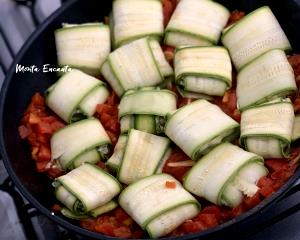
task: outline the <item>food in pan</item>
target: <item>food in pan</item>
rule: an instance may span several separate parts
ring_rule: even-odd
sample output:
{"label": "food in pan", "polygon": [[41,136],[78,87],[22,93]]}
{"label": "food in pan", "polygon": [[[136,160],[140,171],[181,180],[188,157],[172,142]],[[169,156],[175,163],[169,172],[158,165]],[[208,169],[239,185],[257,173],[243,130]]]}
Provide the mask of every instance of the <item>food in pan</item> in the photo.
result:
{"label": "food in pan", "polygon": [[[263,7],[243,17],[244,13],[235,11],[230,15],[227,9],[217,3],[210,1],[181,0],[176,7],[176,1],[164,0],[162,5],[159,0],[116,0],[109,18],[113,50],[106,52],[110,40],[106,41],[108,27],[102,24],[64,24],[64,28],[55,32],[59,64],[76,68],[60,77],[45,93],[45,98],[37,93],[24,114],[19,131],[22,138],[27,139],[31,146],[31,153],[39,172],[45,172],[53,181],[57,202],[54,206],[53,211],[66,217],[78,220],[83,228],[117,238],[172,237],[200,231],[216,226],[245,212],[280,188],[293,174],[299,164],[300,150],[296,144],[299,137],[299,121],[300,101],[296,95],[300,72],[300,55],[286,56],[284,50],[290,49],[290,45],[280,26],[269,8]],[[79,59],[77,66],[71,63],[72,55]],[[102,48],[96,49],[95,40],[103,43]],[[215,46],[221,37],[224,46]],[[163,38],[163,25],[165,25],[164,44],[160,42]],[[230,61],[234,63],[237,73],[237,78]],[[77,40],[81,51],[74,46]],[[88,45],[82,44],[86,37]],[[90,62],[85,56],[91,55]]]}

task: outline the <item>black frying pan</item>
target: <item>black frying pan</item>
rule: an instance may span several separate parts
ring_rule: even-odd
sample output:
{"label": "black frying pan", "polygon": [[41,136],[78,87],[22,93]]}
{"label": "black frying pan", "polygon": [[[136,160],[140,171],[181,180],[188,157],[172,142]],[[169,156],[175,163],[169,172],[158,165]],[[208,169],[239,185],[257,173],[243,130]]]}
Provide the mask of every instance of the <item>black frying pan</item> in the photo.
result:
{"label": "black frying pan", "polygon": [[[68,229],[81,235],[98,239],[114,239],[99,234],[88,231],[79,227],[76,223],[58,216],[52,215],[50,210],[55,200],[51,183],[45,175],[36,173],[34,161],[31,159],[28,145],[20,139],[17,129],[22,115],[32,96],[36,92],[44,92],[46,88],[56,81],[57,77],[55,73],[44,73],[40,72],[34,73],[15,73],[16,63],[27,66],[35,65],[40,68],[46,63],[56,67],[56,53],[54,37],[53,31],[60,27],[62,22],[75,23],[79,23],[95,21],[102,21],[104,16],[108,15],[111,9],[111,1],[89,0],[70,0],[45,21],[33,34],[20,51],[8,73],[1,92],[0,101],[0,144],[1,152],[5,165],[10,176],[18,188],[34,207],[55,222]],[[194,234],[186,235],[177,239],[190,239],[195,238],[210,239],[219,237],[223,239],[227,238],[236,239],[237,235],[244,232],[248,232],[259,224],[263,218],[274,205],[288,193],[295,191],[292,187],[294,182],[300,177],[300,169],[298,169],[294,176],[278,191],[254,208],[242,215],[230,221],[209,230]],[[282,1],[253,0],[227,1],[219,1],[231,10],[237,9],[249,12],[263,5],[269,5],[277,17],[289,38],[293,47],[295,52],[300,52],[300,0]]]}

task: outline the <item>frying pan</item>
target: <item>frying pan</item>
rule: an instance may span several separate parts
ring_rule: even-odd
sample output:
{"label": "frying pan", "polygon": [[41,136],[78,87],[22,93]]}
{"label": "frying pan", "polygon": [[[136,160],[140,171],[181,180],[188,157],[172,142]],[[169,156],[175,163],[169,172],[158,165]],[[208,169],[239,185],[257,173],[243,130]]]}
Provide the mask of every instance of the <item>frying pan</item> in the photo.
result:
{"label": "frying pan", "polygon": [[[80,23],[98,21],[102,21],[104,16],[108,15],[111,9],[111,1],[88,0],[70,0],[45,21],[32,35],[18,54],[8,73],[1,92],[0,101],[0,147],[5,166],[14,183],[26,199],[43,214],[52,220],[70,231],[83,236],[98,239],[115,239],[80,228],[76,223],[62,217],[51,214],[51,208],[55,200],[51,183],[45,175],[36,172],[34,162],[31,158],[28,145],[20,139],[17,129],[24,111],[34,93],[38,92],[42,93],[58,79],[56,73],[30,72],[16,73],[15,69],[17,64],[42,68],[44,64],[57,65],[54,35],[54,30],[60,27],[62,22],[75,23]],[[203,239],[228,238],[236,238],[238,235],[256,228],[261,221],[276,204],[280,200],[296,191],[293,187],[294,183],[300,176],[300,168],[295,174],[281,189],[249,211],[234,219],[209,230],[176,238],[182,240],[199,238]],[[282,1],[250,0],[230,1],[219,1],[231,10],[237,9],[249,12],[263,5],[269,5],[277,17],[292,44],[294,52],[300,52],[300,0]]]}

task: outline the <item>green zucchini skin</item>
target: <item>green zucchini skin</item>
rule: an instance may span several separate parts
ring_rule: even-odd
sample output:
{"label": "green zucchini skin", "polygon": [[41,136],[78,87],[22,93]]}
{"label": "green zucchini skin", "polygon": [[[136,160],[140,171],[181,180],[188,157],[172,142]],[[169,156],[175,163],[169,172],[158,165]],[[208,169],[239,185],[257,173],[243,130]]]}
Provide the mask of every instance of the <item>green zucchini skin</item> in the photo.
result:
{"label": "green zucchini skin", "polygon": [[266,158],[276,158],[287,157],[290,151],[290,144],[292,139],[292,135],[294,120],[294,110],[290,100],[288,99],[279,99],[254,107],[250,108],[242,112],[241,119],[241,132],[240,141],[246,150],[256,153]]}
{"label": "green zucchini skin", "polygon": [[158,39],[162,38],[164,29],[163,22],[163,12],[162,5],[161,1],[153,0],[130,0],[130,2],[122,0],[114,0],[113,3],[113,8],[112,12],[113,18],[113,28],[112,28],[114,39],[114,46],[119,47],[125,44],[129,43],[133,41],[147,36],[151,36]]}
{"label": "green zucchini skin", "polygon": [[[61,118],[66,122],[69,123],[75,122],[92,116],[96,111],[96,105],[105,102],[109,94],[107,89],[105,83],[97,79],[82,72],[82,71],[73,69],[72,71],[65,74],[54,84],[47,89],[46,94],[46,105],[52,110]],[[68,94],[65,93],[66,89],[68,89]]]}
{"label": "green zucchini skin", "polygon": [[63,28],[57,29],[55,32],[55,37],[58,61],[58,65],[62,67],[67,66],[81,70],[88,74],[95,76],[100,73],[100,68],[107,57],[109,53],[111,48],[110,39],[110,31],[108,26],[102,23],[89,23],[85,24],[63,24]]}
{"label": "green zucchini skin", "polygon": [[[176,179],[167,174],[159,174],[150,176],[137,181],[125,188],[119,197],[119,204],[141,227],[147,231],[151,237],[156,238],[168,234],[186,220],[196,216],[199,212],[201,207],[197,200],[189,193],[188,193]],[[169,181],[175,183],[176,188],[166,188],[166,182]],[[194,206],[188,209],[190,213],[186,213],[186,208],[182,209],[183,206]],[[171,220],[167,222],[166,218]],[[162,223],[164,223],[162,228]]]}
{"label": "green zucchini skin", "polygon": [[[204,198],[218,205],[226,205],[232,207],[237,206],[242,200],[244,195],[253,196],[259,188],[255,185],[260,177],[267,175],[268,172],[263,165],[263,158],[253,153],[247,152],[240,148],[229,143],[221,143],[198,161],[186,175],[184,179],[184,186],[187,190],[196,195]],[[253,167],[249,164],[258,164]],[[246,168],[251,167],[251,170]]]}
{"label": "green zucchini skin", "polygon": [[224,46],[228,49],[233,62],[237,70],[240,71],[244,67],[250,62],[262,54],[269,50],[274,49],[281,49],[285,51],[290,50],[291,46],[286,36],[277,20],[268,6],[263,6],[250,13],[243,18],[226,31],[224,33],[222,37],[222,42]]}
{"label": "green zucchini skin", "polygon": [[225,26],[229,17],[230,13],[225,7],[220,4],[213,1],[206,0],[202,1],[192,0],[185,0],[178,3],[176,8],[165,30],[165,44],[176,47],[183,46],[191,45],[198,46],[207,46],[218,43],[222,30]]}
{"label": "green zucchini skin", "polygon": [[111,175],[99,168],[94,165],[88,163],[84,163],[84,164],[68,173],[55,179],[53,183],[56,189],[55,191],[57,199],[61,202],[75,215],[86,215],[90,212],[94,210],[94,214],[97,214],[97,210],[99,214],[100,212],[99,207],[104,206],[112,200],[121,190],[121,186],[119,182]]}
{"label": "green zucchini skin", "polygon": [[287,59],[285,53],[279,49],[275,49],[266,52],[251,62],[240,71],[237,76],[237,100],[239,109],[243,111],[250,107],[251,107],[270,101],[279,97],[284,98],[290,95],[294,95],[297,91],[297,88],[293,70]]}
{"label": "green zucchini skin", "polygon": [[213,46],[215,47],[183,47],[176,50],[174,62],[175,68],[175,80],[177,87],[182,89],[186,92],[196,93],[206,95],[223,96],[227,90],[231,87],[232,79],[232,70],[230,58],[228,52],[225,48]]}
{"label": "green zucchini skin", "polygon": [[193,160],[197,160],[210,149],[221,142],[226,140],[226,138],[233,137],[238,133],[239,128],[239,124],[224,113],[219,107],[204,100],[198,100],[179,109],[169,116],[165,128],[165,134]]}
{"label": "green zucchini skin", "polygon": [[[90,118],[69,125],[61,129],[54,133],[50,140],[51,150],[51,161],[57,164],[60,168],[65,170],[74,168],[75,167],[86,161],[90,161],[95,158],[98,160],[98,158],[94,157],[95,153],[93,153],[93,156],[87,156],[91,151],[96,150],[98,154],[102,152],[101,157],[104,161],[103,157],[109,153],[111,142],[109,137],[101,124],[98,120],[94,118]],[[95,163],[94,160],[91,162]]]}

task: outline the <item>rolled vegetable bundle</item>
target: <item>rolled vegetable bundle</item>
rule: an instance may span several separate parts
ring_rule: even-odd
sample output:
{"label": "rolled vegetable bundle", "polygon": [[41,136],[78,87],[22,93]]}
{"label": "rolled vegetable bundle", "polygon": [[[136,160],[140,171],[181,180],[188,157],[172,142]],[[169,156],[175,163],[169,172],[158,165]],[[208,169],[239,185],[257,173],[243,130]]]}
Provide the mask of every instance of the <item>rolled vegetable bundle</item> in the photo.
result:
{"label": "rolled vegetable bundle", "polygon": [[239,124],[224,113],[219,107],[204,100],[198,100],[175,111],[169,118],[166,124],[165,131],[166,135],[180,147],[188,156],[194,160],[198,160],[206,152],[216,145],[223,141],[228,141],[234,139],[238,133],[239,128]]}
{"label": "rolled vegetable bundle", "polygon": [[202,46],[209,46],[218,43],[222,29],[224,28],[226,24],[230,14],[228,10],[223,6],[213,1],[205,0],[181,0],[178,4],[166,28],[165,33],[165,44],[176,47],[185,45]]}
{"label": "rolled vegetable bundle", "polygon": [[226,49],[222,47],[184,47],[177,50],[175,54],[174,64],[175,68],[175,73],[176,85],[184,91],[191,93],[197,93],[218,96],[223,96],[226,90],[231,87],[232,78],[231,73],[232,69],[229,55]]}
{"label": "rolled vegetable bundle", "polygon": [[296,140],[300,139],[300,115],[296,115],[295,118],[293,128],[292,141],[296,141]]}
{"label": "rolled vegetable bundle", "polygon": [[101,23],[89,23],[85,24],[64,24],[62,28],[55,31],[55,37],[57,53],[58,63],[61,67],[67,65],[74,68],[80,69],[85,72],[92,75],[96,75],[100,73],[100,68],[103,63],[107,57],[110,51],[110,31],[108,26]]}
{"label": "rolled vegetable bundle", "polygon": [[215,148],[197,162],[187,174],[184,180],[184,187],[189,191],[196,195],[204,198],[218,205],[225,205],[233,208],[239,205],[242,201],[244,195],[250,197],[254,195],[259,188],[255,185],[261,177],[267,175],[268,171],[264,166],[263,162],[263,158],[253,153],[247,152],[240,148],[229,143],[222,143]]}
{"label": "rolled vegetable bundle", "polygon": [[282,100],[277,100],[243,111],[241,117],[241,135],[240,140],[245,149],[260,155],[266,158],[278,158],[287,157],[290,151],[290,146],[294,120],[294,109],[289,99]]}
{"label": "rolled vegetable bundle", "polygon": [[119,203],[124,210],[144,229],[147,231],[151,238],[157,238],[166,235],[183,223],[186,220],[194,217],[200,212],[200,205],[194,197],[184,189],[180,183],[176,179],[169,175],[165,174],[160,174],[152,176],[140,180],[128,186],[121,194],[119,198]]}
{"label": "rolled vegetable bundle", "polygon": [[161,48],[156,40],[149,38],[143,38],[125,45],[117,49],[110,54],[107,60],[103,65],[101,71],[103,75],[112,87],[116,93],[120,96],[126,91],[135,88],[149,86],[155,86],[163,83],[166,78],[173,74],[173,70],[165,58]]}
{"label": "rolled vegetable bundle", "polygon": [[114,43],[115,47],[117,47],[133,40],[147,36],[152,36],[158,38],[162,38],[164,29],[163,22],[163,12],[162,5],[161,1],[153,0],[115,0],[113,3],[113,10],[112,12],[113,22],[112,26],[114,39]]}
{"label": "rolled vegetable bundle", "polygon": [[297,88],[293,70],[286,57],[285,53],[282,50],[277,49],[271,50],[262,55],[250,63],[239,72],[237,76],[237,96],[238,106],[241,111],[255,105],[257,105],[271,100],[275,98],[288,96],[297,92]]}
{"label": "rolled vegetable bundle", "polygon": [[46,95],[46,102],[47,106],[51,109],[61,118],[65,121],[70,123],[89,117],[93,116],[96,110],[97,104],[104,103],[109,95],[109,92],[106,87],[105,83],[78,70],[73,69],[72,71],[65,74],[54,84],[47,90]]}
{"label": "rolled vegetable bundle", "polygon": [[64,209],[63,214],[71,218],[83,218],[89,215],[99,215],[114,208],[117,204],[111,200],[121,191],[121,186],[115,178],[106,172],[94,165],[86,163],[66,174],[57,178],[53,184],[55,187],[55,194],[57,199],[66,206],[69,211],[65,210]]}
{"label": "rolled vegetable bundle", "polygon": [[117,169],[119,181],[126,184],[129,184],[139,179],[152,175],[156,173],[161,173],[162,167],[167,159],[170,153],[169,148],[170,142],[168,138],[158,136],[144,132],[132,129],[128,135],[126,144],[125,148],[121,148],[120,152],[124,151],[121,162],[115,161],[114,163]]}
{"label": "rolled vegetable bundle", "polygon": [[110,151],[111,142],[108,136],[100,122],[97,119],[91,118],[74,123],[63,128],[54,133],[51,139],[51,157],[52,161],[56,163],[61,168],[65,170],[70,169],[77,167],[84,162],[97,163],[101,159],[105,160]]}
{"label": "rolled vegetable bundle", "polygon": [[132,128],[151,133],[156,134],[163,133],[164,129],[165,117],[169,112],[176,110],[176,103],[177,99],[176,95],[171,91],[164,89],[163,90],[152,88],[141,88],[143,89],[133,90],[129,91],[124,94],[120,102],[119,109],[119,113],[121,128],[122,133],[128,132]]}
{"label": "rolled vegetable bundle", "polygon": [[291,46],[286,36],[277,20],[269,7],[265,6],[250,13],[227,30],[222,37],[222,42],[224,46],[228,49],[233,62],[237,70],[239,70],[252,60],[269,50],[274,49],[290,50]]}

